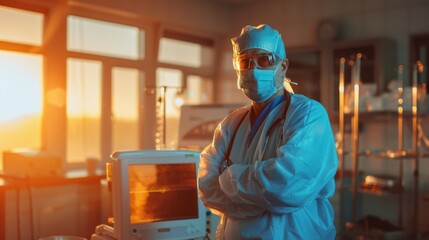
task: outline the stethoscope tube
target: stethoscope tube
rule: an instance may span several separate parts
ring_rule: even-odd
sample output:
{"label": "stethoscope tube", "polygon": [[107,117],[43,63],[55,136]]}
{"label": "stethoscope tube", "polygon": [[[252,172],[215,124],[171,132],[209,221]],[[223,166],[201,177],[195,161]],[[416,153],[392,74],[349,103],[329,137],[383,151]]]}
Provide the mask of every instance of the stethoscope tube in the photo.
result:
{"label": "stethoscope tube", "polygon": [[[283,112],[281,116],[274,121],[271,125],[266,134],[266,138],[262,152],[262,156],[264,155],[268,142],[276,126],[280,125],[281,126],[283,125],[286,118],[286,116],[290,103],[290,98],[291,100],[290,93],[286,91],[285,92],[285,97],[286,105]],[[283,138],[283,136],[284,134],[282,130],[280,139],[280,143]]]}
{"label": "stethoscope tube", "polygon": [[[266,134],[266,138],[264,146],[262,152],[262,157],[264,153],[268,142],[276,126],[281,125],[283,125],[284,122],[290,105],[291,99],[290,93],[289,92],[285,90],[284,99],[286,103],[284,110],[280,117],[275,120],[271,125],[268,130]],[[226,168],[232,164],[232,162],[229,158],[234,142],[235,137],[244,119],[247,115],[249,112],[248,110],[243,116],[238,124],[228,145],[227,152],[221,166],[220,172],[221,172]],[[283,131],[281,134],[281,139],[283,139]]]}

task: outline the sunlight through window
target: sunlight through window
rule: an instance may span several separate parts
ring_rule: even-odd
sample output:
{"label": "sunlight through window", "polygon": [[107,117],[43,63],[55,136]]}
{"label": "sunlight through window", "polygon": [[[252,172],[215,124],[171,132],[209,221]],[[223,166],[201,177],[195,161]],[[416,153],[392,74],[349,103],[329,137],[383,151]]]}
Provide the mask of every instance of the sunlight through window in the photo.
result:
{"label": "sunlight through window", "polygon": [[43,59],[41,55],[20,53],[4,51],[0,51],[0,146],[1,152],[7,149],[19,147],[39,148],[41,144],[41,122],[42,104],[43,100],[42,95],[42,65]]}
{"label": "sunlight through window", "polygon": [[130,150],[139,148],[139,91],[139,71],[136,69],[116,67],[112,69],[112,146],[112,151],[123,150]]}
{"label": "sunlight through window", "polygon": [[32,12],[19,9],[12,8],[0,6],[0,40],[5,41],[27,44],[39,46],[42,44],[43,27],[43,23],[44,15],[40,13]]}
{"label": "sunlight through window", "polygon": [[68,162],[82,162],[89,158],[101,158],[101,63],[97,61],[92,61],[76,59],[68,59],[67,64],[67,158]]}
{"label": "sunlight through window", "polygon": [[160,38],[160,43],[158,61],[186,66],[195,67],[200,67],[201,65],[202,53],[201,55],[202,50],[200,45],[198,44],[187,42],[166,38]]}
{"label": "sunlight through window", "polygon": [[108,22],[74,16],[69,16],[68,18],[67,49],[71,51],[91,53],[93,54],[131,59],[135,59],[144,58],[144,51],[139,46],[139,39],[144,40],[144,32],[140,32],[138,28],[130,26]]}

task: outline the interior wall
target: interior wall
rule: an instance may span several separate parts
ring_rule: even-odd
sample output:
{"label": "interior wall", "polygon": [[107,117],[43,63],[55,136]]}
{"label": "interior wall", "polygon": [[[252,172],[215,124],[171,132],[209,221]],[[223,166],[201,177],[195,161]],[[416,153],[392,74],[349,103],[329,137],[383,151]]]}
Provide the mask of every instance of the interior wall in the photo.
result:
{"label": "interior wall", "polygon": [[196,0],[163,0],[159,1],[147,0],[123,0],[119,1],[115,0],[69,0],[70,5],[77,4],[93,6],[98,9],[106,9],[125,12],[130,15],[133,14],[141,18],[163,24],[169,24],[175,26],[186,27],[195,30],[222,34],[230,31],[232,27],[230,19],[233,17],[233,8],[228,4],[215,0],[206,1]]}
{"label": "interior wall", "polygon": [[[246,25],[255,25],[266,23],[277,29],[282,35],[286,48],[291,47],[318,45],[317,30],[318,23],[325,19],[331,19],[339,25],[339,33],[337,41],[360,40],[379,38],[390,38],[396,43],[397,59],[397,65],[402,64],[407,69],[409,58],[409,36],[413,34],[429,32],[429,1],[423,0],[362,0],[358,1],[352,0],[272,0],[270,1],[252,1],[247,4],[235,5],[232,31],[228,36],[235,36],[239,34],[242,27]],[[223,86],[234,87],[236,78],[227,65],[223,67],[220,81],[224,81]],[[230,56],[231,48],[230,43],[224,43],[221,55]],[[219,99],[230,99],[228,91],[221,91]]]}
{"label": "interior wall", "polygon": [[[310,0],[275,0],[271,1],[257,2],[247,5],[243,5],[235,11],[235,28],[237,29],[247,24],[253,24],[266,23],[271,24],[275,27],[283,34],[285,43],[289,47],[318,44],[316,31],[318,23],[323,19],[331,19],[338,23],[340,28],[339,36],[339,40],[356,40],[380,37],[385,37],[395,39],[400,47],[398,52],[407,52],[403,45],[408,43],[408,35],[429,31],[429,2],[425,0],[363,0],[359,1],[351,0],[322,0],[318,1]],[[405,55],[399,55],[399,59],[405,57]]]}

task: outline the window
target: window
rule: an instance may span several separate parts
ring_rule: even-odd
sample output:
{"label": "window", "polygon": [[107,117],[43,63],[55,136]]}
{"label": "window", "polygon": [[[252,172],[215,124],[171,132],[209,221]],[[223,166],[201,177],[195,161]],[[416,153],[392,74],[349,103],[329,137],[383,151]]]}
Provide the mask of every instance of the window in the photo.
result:
{"label": "window", "polygon": [[200,55],[202,55],[202,51],[200,45],[166,38],[161,38],[160,43],[159,61],[162,62],[181,65],[193,67],[201,67]]}
{"label": "window", "polygon": [[213,89],[213,80],[210,78],[206,78],[199,76],[195,75],[191,75],[187,77],[186,84],[187,87],[185,92],[186,94],[186,103],[191,104],[199,104],[212,103],[213,101],[213,92],[210,90]]}
{"label": "window", "polygon": [[157,132],[156,147],[160,149],[164,148],[171,149],[177,148],[178,142],[178,132],[181,106],[184,104],[205,104],[210,103],[214,100],[211,91],[213,83],[211,79],[202,77],[195,75],[187,75],[185,84],[183,84],[184,79],[183,74],[180,70],[163,68],[158,68],[157,73],[158,99],[159,99],[157,107],[157,121],[158,125]]}
{"label": "window", "polygon": [[158,99],[156,108],[157,124],[155,144],[157,149],[170,148],[175,148],[178,139],[177,130],[179,125],[178,121],[180,112],[180,106],[174,104],[177,96],[182,90],[183,75],[181,71],[176,69],[158,68],[156,72],[157,99]]}
{"label": "window", "polygon": [[[35,54],[28,54],[4,51],[0,51],[0,146],[0,152],[13,148],[33,148],[37,149],[41,147],[41,124],[42,102],[42,64],[43,60],[42,56]],[[3,155],[0,155],[1,160]]]}
{"label": "window", "polygon": [[[135,60],[141,60],[144,56],[144,31],[137,27],[75,16],[67,16],[67,50],[78,54],[79,58],[69,58],[67,66],[67,159],[68,163],[82,162],[89,158],[102,159],[109,156],[111,152],[121,149],[135,149],[139,147],[139,110],[140,102],[139,87],[140,71],[126,65],[135,66]],[[111,117],[103,117],[101,110],[105,109],[106,105],[110,107]],[[111,85],[109,95],[102,96],[103,89]],[[102,139],[103,135],[111,137],[111,139]],[[93,61],[93,55],[97,55],[97,61]],[[111,74],[101,74],[109,71]]]}
{"label": "window", "polygon": [[214,41],[210,39],[196,36],[183,34],[166,30],[163,37],[160,39],[159,48],[159,53],[158,58],[159,62],[174,64],[182,66],[192,67],[197,68],[205,68],[214,66],[215,53],[214,48]]}
{"label": "window", "polygon": [[131,150],[139,148],[139,91],[140,87],[139,82],[139,71],[135,69],[114,67],[112,70],[112,127],[112,150],[116,151],[119,150]]}
{"label": "window", "polygon": [[[213,73],[215,62],[215,55],[214,40],[210,38],[164,29],[159,44],[158,60],[161,66],[168,64],[168,68],[164,67],[157,68],[156,73],[157,114],[157,118],[156,149],[176,149],[178,145],[178,134],[181,106],[184,104],[193,104],[212,103],[213,99],[212,89],[213,85],[213,80],[209,77],[202,77],[201,74],[209,76]],[[196,70],[194,73],[192,69]]]}
{"label": "window", "polygon": [[76,162],[82,162],[88,158],[92,158],[101,159],[101,73],[102,67],[101,63],[97,61],[93,61],[77,59],[68,59],[67,64],[67,160],[69,163]]}
{"label": "window", "polygon": [[98,55],[116,57],[128,59],[137,59],[144,56],[144,50],[140,54],[139,41],[139,29],[135,27],[108,22],[85,18],[74,16],[69,16],[67,24],[68,28],[67,37],[67,50],[72,51],[95,54]]}
{"label": "window", "polygon": [[[2,6],[0,6],[0,41],[9,43],[7,44],[0,44],[0,171],[2,168],[3,151],[14,148],[25,148],[40,149],[42,144],[41,138],[43,98],[43,57],[40,53],[40,47],[42,44],[43,27],[44,15],[40,13]],[[11,47],[19,46],[21,44],[30,45],[33,52],[24,52],[10,51]]]}
{"label": "window", "polygon": [[0,40],[4,41],[40,46],[42,43],[43,23],[44,15],[40,13],[32,12],[8,7],[0,6]]}
{"label": "window", "polygon": [[[88,158],[105,159],[113,150],[126,149],[133,149],[141,147],[142,131],[151,136],[153,129],[143,129],[142,107],[152,115],[147,123],[152,124],[152,118],[155,108],[153,100],[165,94],[163,98],[177,100],[172,102],[164,100],[165,108],[161,108],[158,100],[158,110],[169,110],[164,115],[172,134],[167,136],[170,146],[176,145],[177,139],[177,128],[181,104],[187,103],[198,104],[212,101],[211,85],[215,67],[215,45],[213,39],[196,35],[184,34],[166,30],[162,32],[160,39],[152,39],[155,46],[159,46],[159,55],[145,62],[146,34],[153,34],[155,24],[150,24],[146,33],[144,29],[148,24],[132,18],[123,20],[136,23],[129,25],[71,15],[67,17],[66,55],[56,53],[56,49],[43,46],[44,32],[43,26],[54,26],[45,20],[43,7],[37,8],[35,12],[0,6],[0,44],[0,56],[0,151],[14,147],[45,148],[49,150],[60,151],[65,147],[66,151],[58,154],[65,156],[65,163],[78,167]],[[53,104],[58,108],[47,107],[45,117],[59,116],[55,120],[64,121],[53,131],[46,127],[46,141],[42,141],[43,91],[46,87],[47,93],[46,102],[49,107]],[[44,68],[55,68],[57,61],[62,65],[66,62],[67,67],[55,69],[55,74],[46,74],[47,84],[44,89],[42,74]],[[145,102],[144,87],[156,88],[156,95]],[[156,80],[146,86],[143,81],[144,72],[151,76],[156,72]],[[55,25],[49,32],[53,34],[64,34],[63,29],[58,29]],[[64,98],[66,92],[66,116],[63,116]],[[62,129],[63,124],[66,124],[66,135],[62,137]],[[55,35],[54,41],[63,39],[64,36]],[[53,41],[51,46],[62,46]],[[45,55],[49,65],[44,66]],[[57,137],[62,139],[52,144]],[[26,70],[15,70],[21,66]],[[54,98],[58,98],[54,103],[50,102]],[[69,12],[73,13],[75,9],[71,8]],[[25,138],[20,134],[25,131]],[[111,139],[101,138],[105,135]],[[15,69],[11,75],[10,69]],[[61,102],[59,106],[55,104]]]}

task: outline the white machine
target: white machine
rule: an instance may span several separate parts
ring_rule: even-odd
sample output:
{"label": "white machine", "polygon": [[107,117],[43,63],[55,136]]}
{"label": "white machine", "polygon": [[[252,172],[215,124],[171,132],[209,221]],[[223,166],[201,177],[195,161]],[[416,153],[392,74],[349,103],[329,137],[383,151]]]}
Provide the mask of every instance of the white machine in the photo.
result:
{"label": "white machine", "polygon": [[233,111],[241,107],[245,106],[245,104],[201,104],[199,105],[183,105],[181,108],[179,134],[178,144],[179,149],[194,149],[201,150],[212,142],[213,138],[213,134],[215,129],[221,120]]}
{"label": "white machine", "polygon": [[91,240],[118,240],[191,239],[203,239],[206,235],[206,209],[202,204],[198,197],[197,181],[199,161],[199,152],[191,151],[153,150],[145,151],[125,151],[113,153],[106,167],[106,175],[111,203],[112,218],[109,218],[109,224],[104,224],[97,226],[95,232],[92,236]]}

